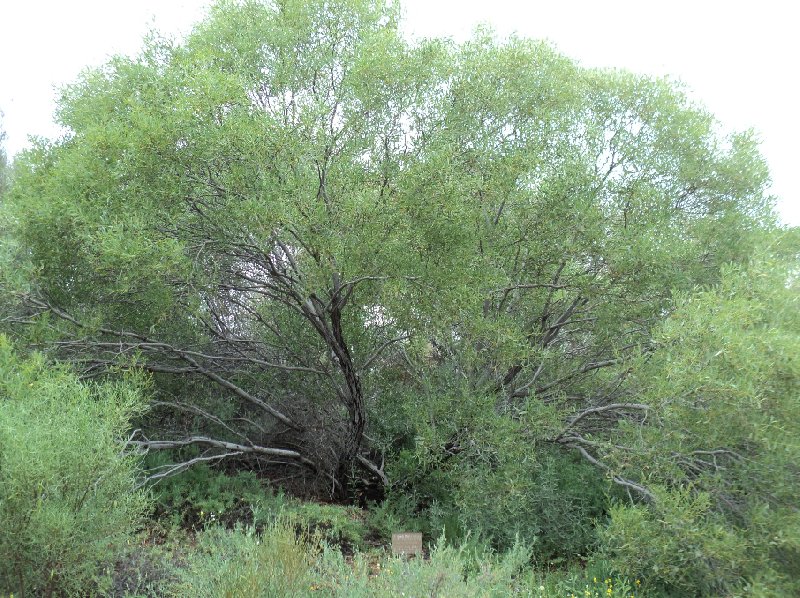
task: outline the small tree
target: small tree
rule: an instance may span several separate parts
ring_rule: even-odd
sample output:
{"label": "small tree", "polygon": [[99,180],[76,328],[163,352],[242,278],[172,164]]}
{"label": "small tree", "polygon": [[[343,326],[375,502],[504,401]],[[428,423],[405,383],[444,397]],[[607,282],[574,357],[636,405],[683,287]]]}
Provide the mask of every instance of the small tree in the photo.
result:
{"label": "small tree", "polygon": [[115,547],[132,532],[148,504],[145,493],[135,489],[138,459],[125,451],[122,440],[132,415],[140,411],[143,402],[133,384],[125,381],[100,385],[85,385],[66,369],[47,366],[39,356],[23,359],[15,355],[5,337],[0,336],[0,591],[29,595],[76,594],[87,589],[101,566],[113,557]]}

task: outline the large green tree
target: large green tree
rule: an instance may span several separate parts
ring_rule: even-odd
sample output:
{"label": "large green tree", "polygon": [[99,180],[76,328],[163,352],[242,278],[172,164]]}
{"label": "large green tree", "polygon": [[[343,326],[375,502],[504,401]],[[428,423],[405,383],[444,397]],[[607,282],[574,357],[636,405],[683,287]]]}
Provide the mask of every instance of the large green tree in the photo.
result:
{"label": "large green tree", "polygon": [[[410,44],[399,34],[397,8],[379,0],[220,2],[181,44],[151,37],[137,58],[118,57],[64,90],[57,114],[68,135],[23,154],[9,202],[20,250],[16,258],[33,273],[14,321],[28,324],[28,338],[75,362],[87,376],[108,374],[118,367],[140,367],[154,373],[158,395],[152,418],[133,441],[148,449],[200,447],[190,458],[247,458],[304,467],[343,490],[352,464],[359,463],[388,483],[376,453],[415,446],[419,460],[437,463],[452,456],[475,463],[502,445],[506,460],[522,460],[541,440],[608,470],[593,442],[622,423],[644,426],[649,407],[629,391],[630,365],[655,348],[652,330],[673,310],[675,292],[718,280],[721,264],[746,260],[759,230],[772,226],[766,168],[751,134],[719,135],[717,122],[668,81],[580,67],[545,44],[513,38],[502,43],[483,31],[463,45],[437,39]],[[637,495],[652,497],[643,479],[620,469],[610,477]],[[499,444],[488,441],[489,431],[504,438]]]}

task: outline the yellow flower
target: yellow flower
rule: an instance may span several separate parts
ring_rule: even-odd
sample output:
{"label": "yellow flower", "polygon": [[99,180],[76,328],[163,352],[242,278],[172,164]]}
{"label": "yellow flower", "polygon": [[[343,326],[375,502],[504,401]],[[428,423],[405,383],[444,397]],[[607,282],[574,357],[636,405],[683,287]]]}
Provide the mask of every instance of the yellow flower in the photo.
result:
{"label": "yellow flower", "polygon": [[597,577],[594,577],[593,580],[594,583],[597,583],[598,582]]}

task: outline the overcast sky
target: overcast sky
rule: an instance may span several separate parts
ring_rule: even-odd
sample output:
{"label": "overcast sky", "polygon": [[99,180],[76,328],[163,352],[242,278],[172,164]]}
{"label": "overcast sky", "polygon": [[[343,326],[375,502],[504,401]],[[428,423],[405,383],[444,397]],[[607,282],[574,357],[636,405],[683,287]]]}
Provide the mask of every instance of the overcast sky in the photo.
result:
{"label": "overcast sky", "polygon": [[[779,197],[779,208],[785,222],[800,226],[800,184],[795,174],[796,144],[800,138],[796,84],[800,39],[795,30],[798,20],[793,2],[782,0],[739,1],[703,0],[674,0],[658,2],[642,0],[542,0],[405,0],[405,30],[412,36],[449,36],[460,40],[466,38],[478,23],[489,23],[501,36],[512,33],[549,40],[564,53],[587,66],[617,67],[654,75],[668,75],[686,83],[694,98],[707,106],[729,130],[753,128],[758,132],[773,175],[773,193]],[[56,135],[52,119],[56,86],[73,80],[84,66],[101,64],[113,53],[135,54],[146,31],[152,27],[180,36],[202,17],[207,0],[0,0],[0,108],[5,114],[3,125],[8,134],[6,149],[11,155],[26,146],[28,135]]]}

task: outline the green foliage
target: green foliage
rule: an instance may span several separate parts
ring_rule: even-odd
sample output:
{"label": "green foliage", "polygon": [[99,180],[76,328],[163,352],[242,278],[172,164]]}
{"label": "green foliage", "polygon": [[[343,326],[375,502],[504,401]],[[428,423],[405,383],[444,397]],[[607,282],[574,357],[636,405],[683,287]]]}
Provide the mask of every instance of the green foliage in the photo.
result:
{"label": "green foliage", "polygon": [[529,550],[523,545],[519,545],[502,555],[483,554],[478,568],[473,568],[474,558],[462,549],[450,545],[442,539],[431,548],[429,560],[395,558],[375,559],[369,555],[357,554],[351,563],[347,562],[339,552],[326,550],[319,565],[320,580],[315,586],[321,594],[351,598],[374,596],[445,596],[450,597],[507,596],[519,593],[527,593],[517,579],[521,571],[525,569],[529,559]]}
{"label": "green foliage", "polygon": [[186,568],[179,573],[180,581],[172,588],[171,595],[192,598],[199,596],[215,596],[227,598],[291,597],[307,596],[313,581],[311,565],[315,556],[315,549],[302,537],[298,538],[293,527],[276,520],[259,534],[251,528],[228,530],[218,527],[212,527],[198,536],[197,551],[190,559]]}
{"label": "green foliage", "polygon": [[367,526],[374,536],[388,545],[391,540],[392,534],[399,531],[422,532],[424,526],[426,530],[430,527],[425,525],[421,518],[417,516],[417,505],[412,495],[400,492],[390,493],[382,502],[370,505],[365,513]]}
{"label": "green foliage", "polygon": [[[429,472],[419,471],[406,491],[413,499],[405,498],[402,494],[396,499],[390,499],[388,505],[416,500],[417,509],[405,507],[405,517],[400,519],[408,529],[419,529],[429,534],[444,533],[446,538],[457,543],[464,541],[468,533],[478,534],[487,539],[498,549],[507,549],[519,538],[532,545],[538,560],[570,559],[589,554],[595,542],[595,522],[605,519],[608,485],[589,465],[576,460],[573,456],[543,449],[539,454],[540,462],[514,457],[498,463],[471,463],[464,458]],[[435,494],[425,491],[438,484]],[[388,519],[394,523],[399,517]]]}
{"label": "green foliage", "polygon": [[480,467],[470,466],[464,471],[454,470],[453,475],[458,480],[454,497],[456,510],[465,529],[478,531],[502,549],[509,548],[518,537],[531,544],[538,559],[545,561],[552,559],[571,560],[590,553],[595,543],[595,524],[605,519],[608,485],[589,465],[578,460],[575,456],[541,448],[538,463],[526,463],[522,457],[495,467]]}
{"label": "green foliage", "polygon": [[[252,519],[252,509],[264,501],[268,495],[256,477],[252,472],[239,472],[234,475],[229,475],[202,464],[188,470],[180,475],[169,477],[159,482],[153,489],[157,511],[161,516],[169,519],[173,525],[189,527],[202,527],[209,523],[220,522],[229,526]],[[170,458],[165,455],[148,458],[148,466],[153,470],[158,467],[159,462]]]}
{"label": "green foliage", "polygon": [[140,532],[121,550],[103,582],[104,595],[109,597],[142,598],[161,598],[167,595],[170,587],[177,582],[177,570],[185,566],[186,555],[194,539],[184,535],[174,528],[166,530],[148,521],[151,526]]}
{"label": "green foliage", "polygon": [[49,595],[54,592],[72,595],[86,591],[138,524],[149,505],[145,493],[135,488],[139,459],[125,451],[123,443],[131,417],[142,411],[143,401],[133,380],[94,385],[82,384],[67,369],[47,366],[39,355],[24,360],[15,355],[5,337],[0,336],[0,591]]}
{"label": "green foliage", "polygon": [[438,596],[443,597],[532,596],[538,598],[638,598],[662,596],[660,592],[644,589],[639,580],[632,580],[612,574],[607,563],[594,561],[566,569],[530,568],[530,548],[518,543],[503,554],[472,541],[457,545],[440,537],[424,558],[408,559],[390,556],[383,551],[359,551],[346,555],[317,535],[298,534],[296,525],[278,517],[258,531],[252,527],[227,529],[213,524],[191,541],[180,535],[167,537],[164,547],[146,541],[128,557],[130,565],[141,563],[143,577],[131,580],[132,570],[118,570],[114,586],[118,594],[140,590],[136,595],[277,597],[292,596],[353,598],[379,596]]}
{"label": "green foliage", "polygon": [[[797,558],[798,367],[797,232],[778,232],[766,188],[769,176],[752,132],[720,135],[718,123],[672,82],[622,72],[585,69],[541,42],[495,38],[482,30],[463,45],[440,39],[411,43],[402,38],[397,4],[378,0],[220,1],[182,43],[151,37],[138,57],[117,57],[64,89],[57,116],[69,133],[55,142],[42,142],[15,160],[14,188],[3,199],[0,307],[14,315],[5,323],[24,348],[35,345],[98,374],[141,368],[153,372],[155,410],[140,422],[142,445],[238,464],[307,473],[306,483],[347,497],[357,474],[388,481],[389,501],[371,517],[384,538],[397,525],[447,537],[452,546],[468,541],[511,549],[519,537],[541,561],[558,563],[586,555],[595,546],[594,525],[606,522],[609,495],[615,502],[602,549],[621,575],[647,575],[645,581],[696,593],[778,584],[793,591]],[[251,510],[283,513],[335,543],[361,545],[365,534],[359,517],[332,506],[304,506],[261,492],[253,476],[224,477],[204,468],[161,486],[162,508],[189,526]],[[462,573],[407,565],[430,594],[439,575],[458,589]],[[442,548],[438,557],[458,571],[463,558]]]}
{"label": "green foliage", "polygon": [[[653,406],[650,425],[640,430],[622,428],[615,442],[620,449],[609,449],[605,458],[621,472],[645,480],[657,490],[651,507],[615,506],[610,527],[603,533],[606,552],[621,572],[654,578],[683,592],[705,594],[728,591],[766,577],[788,594],[797,590],[798,525],[796,501],[800,486],[796,464],[800,454],[800,366],[796,357],[800,352],[800,296],[797,285],[797,262],[756,255],[749,268],[728,267],[719,286],[684,298],[680,306],[664,324],[658,338],[663,347],[635,373],[642,398]],[[797,255],[796,243],[785,237],[773,239],[770,254],[788,251],[791,258]],[[779,244],[790,242],[782,251]]]}
{"label": "green foliage", "polygon": [[[407,529],[418,529],[434,537],[444,531],[445,538],[458,544],[464,541],[468,533],[480,535],[501,550],[509,549],[518,538],[531,545],[538,559],[569,559],[588,554],[595,543],[594,521],[604,519],[609,485],[589,464],[556,446],[541,441],[558,423],[553,411],[532,400],[524,413],[518,412],[516,421],[495,410],[495,397],[479,398],[460,388],[448,394],[406,397],[398,404],[409,413],[401,419],[410,430],[405,433],[415,443],[403,449],[391,463],[389,473],[397,486],[380,510],[393,522],[399,519]],[[425,418],[411,416],[412,411],[424,411]]]}
{"label": "green foliage", "polygon": [[[411,357],[433,340],[479,392],[522,395],[495,397],[498,403],[524,403],[523,387],[537,373],[542,388],[593,360],[608,361],[647,341],[651,321],[668,309],[671,291],[716,279],[720,264],[743,259],[752,244],[752,231],[770,220],[766,169],[751,135],[719,139],[712,119],[669,83],[623,73],[582,69],[544,44],[517,39],[501,42],[482,32],[461,47],[440,40],[411,45],[399,35],[396,7],[370,0],[220,3],[181,45],[152,37],[138,58],[116,58],[63,90],[58,119],[72,133],[61,142],[42,144],[22,156],[9,208],[16,220],[14,233],[36,270],[36,285],[50,300],[93,321],[158,336],[167,343],[209,345],[204,322],[210,311],[236,315],[250,337],[275,347],[273,361],[306,368],[290,377],[257,367],[255,388],[280,388],[283,402],[296,405],[296,394],[325,411],[308,389],[326,381],[307,370],[330,353],[301,307],[314,296],[333,307],[334,281],[357,281],[339,317],[356,366],[365,364],[383,344],[406,333]],[[241,263],[280,254],[279,242],[296,252],[289,308],[283,295],[264,295],[268,276],[259,271],[242,296],[229,296],[229,286],[243,287]],[[399,350],[360,374],[365,396],[390,394],[387,382]],[[576,298],[587,305],[572,326],[558,328],[561,337],[544,342],[550,327]],[[550,393],[586,397],[582,374],[552,388]],[[379,308],[384,326],[367,326],[366,312]],[[503,383],[509,369],[519,372]]]}
{"label": "green foliage", "polygon": [[611,561],[616,569],[678,591],[681,596],[701,596],[718,595],[727,589],[741,586],[743,573],[752,569],[752,548],[745,534],[738,533],[724,525],[724,521],[710,512],[710,500],[707,494],[692,494],[691,490],[678,490],[673,492],[663,491],[656,492],[657,502],[652,508],[642,507],[618,506],[611,509],[611,523],[602,533],[602,539],[612,556]]}
{"label": "green foliage", "polygon": [[187,569],[181,573],[181,581],[173,587],[172,596],[204,595],[253,597],[292,596],[358,598],[381,596],[476,598],[518,596],[532,596],[538,598],[635,598],[658,595],[641,589],[640,582],[607,574],[607,569],[599,564],[567,571],[542,572],[529,569],[530,550],[522,544],[515,545],[507,552],[500,554],[473,546],[454,546],[442,538],[432,546],[428,558],[411,560],[373,553],[358,552],[346,558],[339,550],[324,546],[319,551],[303,538],[294,537],[291,525],[276,522],[259,535],[250,529],[224,530],[212,527],[200,537],[196,552],[188,556]]}
{"label": "green foliage", "polygon": [[[9,175],[9,162],[3,145],[6,138],[6,134],[0,122],[0,200],[2,200],[6,193],[10,184]],[[0,111],[0,121],[3,115]]]}
{"label": "green foliage", "polygon": [[358,508],[310,502],[291,501],[276,513],[304,532],[345,552],[365,547],[365,538],[368,533],[363,514]]}
{"label": "green foliage", "polygon": [[544,598],[652,598],[661,597],[663,593],[644,587],[640,579],[631,579],[613,574],[607,563],[594,559],[585,563],[565,569],[531,571],[523,577],[529,590],[529,595]]}
{"label": "green foliage", "polygon": [[[365,516],[359,508],[302,501],[286,496],[282,490],[277,493],[263,485],[252,472],[227,473],[202,464],[179,475],[163,479],[153,488],[157,515],[175,526],[198,530],[219,524],[231,528],[239,525],[251,525],[258,530],[273,525],[277,519],[307,535],[312,536],[349,552],[364,547],[366,536],[370,533],[365,522]],[[150,458],[149,465],[153,469],[161,459]]]}

